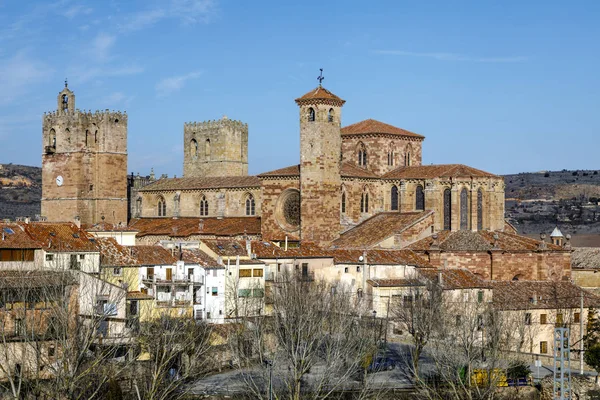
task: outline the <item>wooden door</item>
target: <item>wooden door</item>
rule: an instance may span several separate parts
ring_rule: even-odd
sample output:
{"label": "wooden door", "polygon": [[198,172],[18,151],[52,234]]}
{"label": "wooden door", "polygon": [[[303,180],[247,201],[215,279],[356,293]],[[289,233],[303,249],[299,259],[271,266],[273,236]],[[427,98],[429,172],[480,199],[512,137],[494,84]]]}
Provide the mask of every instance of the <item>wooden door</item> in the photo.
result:
{"label": "wooden door", "polygon": [[167,268],[166,271],[166,280],[170,281],[171,279],[172,281],[172,268]]}

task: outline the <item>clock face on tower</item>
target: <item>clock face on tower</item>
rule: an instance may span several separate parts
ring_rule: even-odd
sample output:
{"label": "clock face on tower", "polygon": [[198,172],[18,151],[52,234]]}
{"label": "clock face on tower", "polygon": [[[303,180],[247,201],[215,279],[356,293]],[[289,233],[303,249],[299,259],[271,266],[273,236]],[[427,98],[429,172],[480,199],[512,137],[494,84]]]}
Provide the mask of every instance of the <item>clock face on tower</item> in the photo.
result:
{"label": "clock face on tower", "polygon": [[59,176],[56,177],[56,182],[57,186],[62,186],[63,184],[63,177],[59,175]]}

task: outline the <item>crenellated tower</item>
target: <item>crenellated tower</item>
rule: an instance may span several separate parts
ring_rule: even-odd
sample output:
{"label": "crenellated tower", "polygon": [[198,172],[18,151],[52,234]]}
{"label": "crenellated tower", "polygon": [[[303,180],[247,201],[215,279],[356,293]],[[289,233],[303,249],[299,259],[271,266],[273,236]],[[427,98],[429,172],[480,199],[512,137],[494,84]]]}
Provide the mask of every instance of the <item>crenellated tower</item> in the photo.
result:
{"label": "crenellated tower", "polygon": [[42,132],[43,139],[42,170],[42,196],[41,207],[42,215],[50,221],[70,221],[78,216],[83,224],[91,224],[103,221],[110,223],[127,223],[127,114],[108,110],[92,112],[75,109],[75,96],[65,83],[65,87],[58,95],[57,111],[44,113]]}
{"label": "crenellated tower", "polygon": [[345,101],[319,85],[320,86],[296,100],[300,110],[300,221],[301,239],[326,245],[339,236],[340,226],[340,212],[341,180],[340,172],[341,152],[341,110]]}
{"label": "crenellated tower", "polygon": [[244,176],[248,174],[248,125],[240,121],[230,120],[225,115],[222,119],[214,121],[184,123],[184,163],[183,170],[185,177]]}

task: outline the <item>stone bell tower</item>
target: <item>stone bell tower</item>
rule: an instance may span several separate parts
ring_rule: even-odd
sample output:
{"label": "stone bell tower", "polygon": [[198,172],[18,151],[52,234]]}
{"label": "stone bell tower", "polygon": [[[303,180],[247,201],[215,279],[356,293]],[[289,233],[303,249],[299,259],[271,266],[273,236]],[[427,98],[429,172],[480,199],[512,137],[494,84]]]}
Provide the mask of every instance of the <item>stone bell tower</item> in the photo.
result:
{"label": "stone bell tower", "polygon": [[340,210],[341,188],[340,163],[341,155],[341,108],[346,102],[320,85],[315,89],[295,100],[300,109],[300,195],[301,199],[300,228],[301,239],[327,245],[339,236],[340,226]]}
{"label": "stone bell tower", "polygon": [[65,81],[65,87],[59,94],[57,100],[57,110],[44,114],[42,130],[42,196],[41,207],[42,215],[49,221],[72,221],[78,216],[82,224],[92,224],[104,221],[108,223],[127,223],[127,114],[119,112],[100,111],[92,112],[75,109],[75,96]]}

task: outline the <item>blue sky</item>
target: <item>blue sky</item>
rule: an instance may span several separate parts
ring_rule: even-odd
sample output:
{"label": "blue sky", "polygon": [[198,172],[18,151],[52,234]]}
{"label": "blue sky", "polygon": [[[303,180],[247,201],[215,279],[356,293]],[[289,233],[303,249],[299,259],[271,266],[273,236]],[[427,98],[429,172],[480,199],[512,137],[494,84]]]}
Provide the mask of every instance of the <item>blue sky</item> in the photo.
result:
{"label": "blue sky", "polygon": [[324,68],[324,86],[346,100],[342,117],[344,126],[370,117],[425,135],[423,163],[463,163],[498,174],[551,169],[600,169],[597,153],[600,134],[600,2],[596,1],[337,1],[146,0],[142,1],[0,1],[0,163],[41,165],[41,114],[56,109],[56,97],[67,77],[79,108],[127,110],[129,117],[129,172],[147,174],[152,166],[156,173],[182,176],[183,122],[220,119],[223,115],[249,123],[249,171],[254,174],[299,162],[298,111],[293,99],[316,87],[319,68]]}

